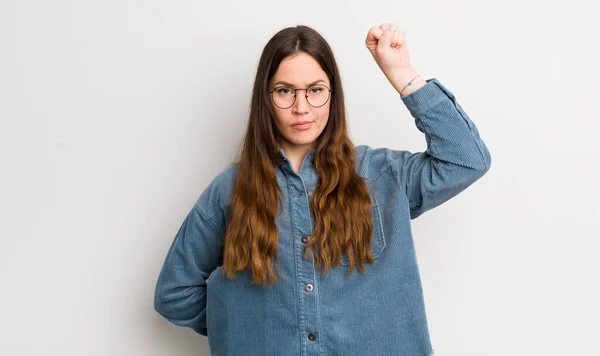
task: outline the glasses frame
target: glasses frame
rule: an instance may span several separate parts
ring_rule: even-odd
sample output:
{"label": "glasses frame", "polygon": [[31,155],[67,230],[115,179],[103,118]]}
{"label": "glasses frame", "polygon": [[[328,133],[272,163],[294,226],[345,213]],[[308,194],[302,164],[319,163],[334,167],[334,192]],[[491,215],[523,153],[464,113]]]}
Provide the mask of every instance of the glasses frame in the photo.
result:
{"label": "glasses frame", "polygon": [[[334,91],[327,86],[323,84],[314,84],[307,88],[291,88],[287,86],[283,85],[276,87],[269,91],[272,101],[274,105],[281,109],[287,109],[293,106],[297,99],[297,90],[305,90],[305,96],[309,105],[316,108],[324,106],[331,98],[331,93]],[[321,106],[316,106],[312,105],[308,99],[308,90],[316,86],[321,86],[327,88],[329,94],[327,100]],[[275,103],[273,95],[274,91],[281,88],[285,88],[294,91],[294,100],[290,106],[286,107],[281,107]]]}

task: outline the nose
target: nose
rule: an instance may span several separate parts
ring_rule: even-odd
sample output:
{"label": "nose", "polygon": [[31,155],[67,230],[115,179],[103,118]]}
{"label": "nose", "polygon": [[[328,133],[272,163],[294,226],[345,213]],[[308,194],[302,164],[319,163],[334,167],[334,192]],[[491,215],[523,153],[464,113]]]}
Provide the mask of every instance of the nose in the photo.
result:
{"label": "nose", "polygon": [[303,114],[308,112],[310,104],[308,103],[307,98],[306,90],[297,90],[296,93],[296,98],[295,102],[293,106],[294,112],[299,114]]}

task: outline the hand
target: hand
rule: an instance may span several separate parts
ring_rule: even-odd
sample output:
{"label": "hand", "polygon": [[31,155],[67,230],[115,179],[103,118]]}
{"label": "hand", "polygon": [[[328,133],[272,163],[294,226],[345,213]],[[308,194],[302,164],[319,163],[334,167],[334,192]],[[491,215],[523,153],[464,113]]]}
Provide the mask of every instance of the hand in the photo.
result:
{"label": "hand", "polygon": [[[420,77],[416,78],[418,74],[412,66],[410,62],[405,33],[395,25],[385,23],[378,26],[373,26],[370,30],[365,41],[366,46],[369,50],[379,67],[395,89],[404,96],[408,95],[426,84],[425,79]],[[413,78],[415,79],[411,86],[405,87]]]}
{"label": "hand", "polygon": [[370,30],[365,41],[366,46],[369,50],[380,68],[389,80],[393,73],[411,67],[405,33],[395,25],[385,23],[378,26],[373,26]]}

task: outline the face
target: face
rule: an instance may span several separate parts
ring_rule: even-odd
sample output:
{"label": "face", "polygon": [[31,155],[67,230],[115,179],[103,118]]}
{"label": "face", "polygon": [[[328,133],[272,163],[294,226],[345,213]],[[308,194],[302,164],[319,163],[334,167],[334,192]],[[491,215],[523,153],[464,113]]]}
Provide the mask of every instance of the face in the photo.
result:
{"label": "face", "polygon": [[[276,115],[276,125],[282,137],[281,144],[285,152],[295,152],[308,151],[317,137],[322,133],[328,121],[331,97],[320,107],[312,107],[309,102],[319,105],[318,96],[323,95],[328,96],[326,92],[320,91],[319,87],[313,87],[308,94],[308,100],[306,91],[302,90],[297,91],[295,103],[290,107],[283,109],[274,104],[272,98],[271,103]],[[293,97],[293,91],[285,88],[305,89],[314,84],[320,84],[332,88],[327,76],[318,63],[313,57],[303,52],[298,54],[285,58],[280,64],[275,74],[269,84],[269,90],[278,89],[271,95],[279,95],[281,99],[286,96]],[[278,105],[284,107],[288,105]]]}

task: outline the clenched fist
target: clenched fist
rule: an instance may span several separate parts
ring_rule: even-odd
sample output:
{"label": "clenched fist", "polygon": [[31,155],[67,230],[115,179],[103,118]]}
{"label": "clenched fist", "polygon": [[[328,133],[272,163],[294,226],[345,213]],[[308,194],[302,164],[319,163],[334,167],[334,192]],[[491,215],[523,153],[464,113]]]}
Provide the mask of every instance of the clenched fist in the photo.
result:
{"label": "clenched fist", "polygon": [[[378,26],[373,26],[369,31],[366,38],[365,43],[376,62],[384,74],[395,88],[400,92],[404,87],[418,73],[411,67],[405,33],[394,24],[385,23]],[[418,78],[411,87],[404,91],[404,96],[420,87],[426,83],[423,78]]]}
{"label": "clenched fist", "polygon": [[394,25],[385,23],[379,26],[373,26],[370,30],[365,41],[367,47],[383,72],[392,71],[411,66],[410,63],[405,33]]}

